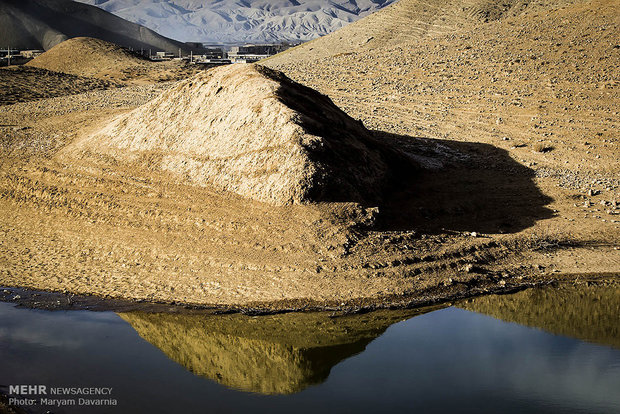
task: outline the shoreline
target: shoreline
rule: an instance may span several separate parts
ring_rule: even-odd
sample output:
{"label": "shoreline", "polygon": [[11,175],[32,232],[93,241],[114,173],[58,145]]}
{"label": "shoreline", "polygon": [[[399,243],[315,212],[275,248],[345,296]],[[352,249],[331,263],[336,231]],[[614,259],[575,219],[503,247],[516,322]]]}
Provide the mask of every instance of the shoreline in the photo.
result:
{"label": "shoreline", "polygon": [[590,274],[586,273],[576,274],[567,273],[544,277],[539,277],[534,280],[515,280],[502,283],[481,283],[476,286],[445,286],[407,295],[396,295],[372,298],[361,298],[339,303],[335,301],[319,301],[308,299],[302,299],[254,303],[235,305],[184,303],[176,301],[164,302],[153,302],[145,300],[133,300],[129,298],[116,298],[66,292],[40,290],[20,287],[0,286],[0,302],[11,303],[19,307],[52,311],[62,311],[73,310],[101,312],[105,311],[120,312],[130,312],[137,311],[151,313],[202,313],[215,315],[239,313],[253,316],[299,312],[336,312],[344,314],[364,313],[379,310],[395,310],[420,308],[489,295],[499,295],[510,294],[533,288],[571,286],[620,286],[620,275],[615,273]]}

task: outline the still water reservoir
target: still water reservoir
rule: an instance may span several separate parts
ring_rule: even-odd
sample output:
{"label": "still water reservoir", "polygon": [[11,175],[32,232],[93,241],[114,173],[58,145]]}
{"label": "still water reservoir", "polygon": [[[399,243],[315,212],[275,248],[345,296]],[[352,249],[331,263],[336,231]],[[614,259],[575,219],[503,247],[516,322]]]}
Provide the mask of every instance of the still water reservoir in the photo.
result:
{"label": "still water reservoir", "polygon": [[132,312],[48,311],[19,308],[10,303],[0,303],[0,392],[8,397],[10,384],[41,384],[49,388],[71,387],[112,388],[108,398],[116,400],[116,406],[41,406],[40,397],[74,399],[84,396],[36,395],[37,405],[23,408],[32,413],[216,413],[266,412],[277,413],[413,412],[436,413],[620,413],[620,291],[616,288],[585,288],[533,289],[510,295],[480,297],[445,307],[400,311],[380,311],[357,315],[336,315],[326,312],[259,316]]}

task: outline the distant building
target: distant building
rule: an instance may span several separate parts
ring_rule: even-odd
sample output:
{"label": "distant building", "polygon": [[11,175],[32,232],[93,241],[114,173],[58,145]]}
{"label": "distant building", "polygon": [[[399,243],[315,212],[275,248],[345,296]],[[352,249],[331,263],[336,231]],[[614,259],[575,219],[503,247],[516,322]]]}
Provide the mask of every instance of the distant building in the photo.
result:
{"label": "distant building", "polygon": [[[27,62],[32,58],[27,58],[23,56],[20,50],[11,48],[6,49],[0,49],[0,66],[13,65],[20,65]],[[44,51],[40,51],[41,53]]]}
{"label": "distant building", "polygon": [[258,61],[271,56],[276,53],[275,45],[247,45],[243,46],[233,46],[228,53],[228,58],[234,63],[250,63]]}
{"label": "distant building", "polygon": [[28,59],[32,59],[44,53],[44,50],[24,50],[20,52],[21,56]]}
{"label": "distant building", "polygon": [[194,54],[191,59],[195,62],[203,62],[209,60],[213,60],[224,59],[226,56],[226,54],[222,48],[204,48],[200,54]]}
{"label": "distant building", "polygon": [[231,47],[227,57],[234,63],[252,63],[266,58],[281,52],[293,46],[292,44],[284,43],[279,44],[252,45],[236,46]]}
{"label": "distant building", "polygon": [[170,60],[176,57],[177,57],[174,53],[162,51],[158,51],[153,57],[154,59],[159,60]]}
{"label": "distant building", "polygon": [[192,48],[198,49],[202,49],[204,46],[205,45],[201,42],[185,42],[185,44]]}
{"label": "distant building", "polygon": [[234,55],[228,54],[228,58],[230,59],[232,63],[251,63],[256,62],[269,57],[273,55],[252,55],[248,54],[238,55]]}
{"label": "distant building", "polygon": [[259,56],[261,55],[265,55],[269,56],[277,53],[277,45],[246,45],[244,46],[233,46],[230,50],[229,55],[255,55]]}
{"label": "distant building", "polygon": [[208,67],[224,65],[231,64],[232,62],[228,59],[204,59],[206,60],[195,61],[194,63],[198,65],[204,65]]}

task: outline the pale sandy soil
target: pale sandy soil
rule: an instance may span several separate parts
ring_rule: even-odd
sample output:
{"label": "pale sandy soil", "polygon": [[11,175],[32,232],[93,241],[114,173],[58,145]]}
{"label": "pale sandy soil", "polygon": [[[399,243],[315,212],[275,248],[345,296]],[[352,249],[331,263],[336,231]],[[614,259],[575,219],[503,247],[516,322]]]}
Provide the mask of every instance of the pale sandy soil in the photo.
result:
{"label": "pale sandy soil", "polygon": [[337,105],[375,131],[375,136],[400,147],[414,147],[426,169],[402,176],[401,184],[380,206],[378,222],[370,229],[354,221],[356,207],[350,204],[322,204],[275,207],[211,189],[181,184],[162,173],[115,165],[63,164],[53,156],[79,134],[156,96],[166,85],[128,87],[1,107],[2,141],[0,165],[0,284],[108,296],[194,304],[292,307],[361,304],[390,306],[512,288],[559,279],[591,278],[598,274],[612,283],[620,273],[620,212],[618,149],[618,90],[617,5],[603,1],[529,11],[459,31],[375,44],[375,49],[312,53],[308,48],[321,48],[318,40],[265,63],[330,96]]}

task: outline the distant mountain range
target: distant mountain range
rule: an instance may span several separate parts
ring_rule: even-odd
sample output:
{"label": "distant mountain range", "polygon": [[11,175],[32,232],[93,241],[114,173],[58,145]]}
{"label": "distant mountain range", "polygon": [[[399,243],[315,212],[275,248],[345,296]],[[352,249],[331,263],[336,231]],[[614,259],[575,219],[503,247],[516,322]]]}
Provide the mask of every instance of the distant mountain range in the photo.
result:
{"label": "distant mountain range", "polygon": [[239,43],[268,43],[286,41],[307,41],[332,32],[346,25],[378,10],[396,0],[77,0],[83,3],[97,6],[116,15],[149,28],[165,36],[185,42],[189,41],[224,44]]}
{"label": "distant mountain range", "polygon": [[47,50],[67,39],[81,36],[92,37],[139,50],[142,48],[147,49],[172,51],[176,52],[179,48],[189,50],[187,45],[165,37],[147,28],[123,19],[96,7],[68,0],[0,0],[0,47],[10,47],[20,49],[42,49]]}

